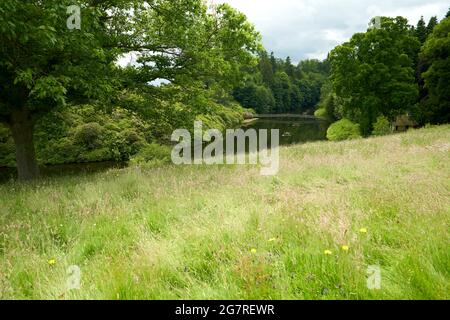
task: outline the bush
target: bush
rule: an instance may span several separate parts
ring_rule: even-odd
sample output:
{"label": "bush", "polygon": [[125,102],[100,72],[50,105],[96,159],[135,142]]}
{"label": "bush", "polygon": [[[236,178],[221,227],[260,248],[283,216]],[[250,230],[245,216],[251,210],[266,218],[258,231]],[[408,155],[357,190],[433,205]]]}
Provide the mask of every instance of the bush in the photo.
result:
{"label": "bush", "polygon": [[324,119],[327,118],[327,112],[325,108],[321,108],[317,110],[316,110],[314,114],[314,115],[316,118],[320,118]]}
{"label": "bush", "polygon": [[171,148],[168,146],[152,143],[142,148],[138,154],[131,158],[131,164],[164,164],[171,163]]}
{"label": "bush", "polygon": [[86,147],[91,150],[98,148],[102,145],[102,138],[103,128],[100,124],[93,122],[95,123],[90,123],[84,124],[76,128],[74,139],[76,143],[82,146]]}
{"label": "bush", "polygon": [[340,141],[347,140],[356,139],[361,137],[360,129],[359,125],[354,123],[347,119],[343,119],[335,123],[330,126],[327,132],[327,138],[331,141]]}
{"label": "bush", "polygon": [[391,126],[389,121],[386,117],[382,116],[378,117],[376,122],[374,125],[374,129],[372,133],[375,136],[381,136],[388,135],[392,133]]}

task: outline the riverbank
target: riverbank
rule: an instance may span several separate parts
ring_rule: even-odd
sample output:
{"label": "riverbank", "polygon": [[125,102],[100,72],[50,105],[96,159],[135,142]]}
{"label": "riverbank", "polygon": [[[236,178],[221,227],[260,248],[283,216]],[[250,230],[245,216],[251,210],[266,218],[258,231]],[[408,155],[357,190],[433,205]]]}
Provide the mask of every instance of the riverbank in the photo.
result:
{"label": "riverbank", "polygon": [[[450,281],[449,225],[450,217],[450,126],[441,126],[385,137],[337,143],[319,142],[281,148],[280,174],[275,177],[262,177],[255,166],[196,166],[114,169],[101,173],[49,178],[32,185],[23,185],[12,182],[0,185],[0,299],[283,299],[450,299]],[[81,270],[80,290],[66,291],[67,267],[77,265]],[[366,272],[370,265],[381,269],[381,290],[367,289]]]}

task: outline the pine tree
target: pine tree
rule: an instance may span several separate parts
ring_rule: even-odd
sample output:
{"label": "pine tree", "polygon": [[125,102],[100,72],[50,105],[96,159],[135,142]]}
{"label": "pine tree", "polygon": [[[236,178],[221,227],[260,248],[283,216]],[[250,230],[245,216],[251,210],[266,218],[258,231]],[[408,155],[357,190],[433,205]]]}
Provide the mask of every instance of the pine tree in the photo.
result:
{"label": "pine tree", "polygon": [[264,51],[261,55],[259,63],[259,69],[261,73],[263,81],[269,88],[273,85],[274,75],[273,68],[270,60],[267,53]]}
{"label": "pine tree", "polygon": [[289,77],[293,78],[295,72],[293,64],[292,66],[291,58],[288,56],[285,62],[285,70]]}
{"label": "pine tree", "polygon": [[417,25],[416,30],[416,36],[422,44],[426,41],[427,35],[427,29],[426,24],[424,20],[423,16],[422,16]]}
{"label": "pine tree", "polygon": [[432,33],[434,29],[437,25],[438,24],[438,20],[436,16],[435,16],[431,18],[428,24],[427,29],[427,37],[432,34]]}
{"label": "pine tree", "polygon": [[272,69],[274,74],[278,71],[277,65],[277,61],[274,55],[274,52],[271,52],[270,59],[270,61],[272,65]]}

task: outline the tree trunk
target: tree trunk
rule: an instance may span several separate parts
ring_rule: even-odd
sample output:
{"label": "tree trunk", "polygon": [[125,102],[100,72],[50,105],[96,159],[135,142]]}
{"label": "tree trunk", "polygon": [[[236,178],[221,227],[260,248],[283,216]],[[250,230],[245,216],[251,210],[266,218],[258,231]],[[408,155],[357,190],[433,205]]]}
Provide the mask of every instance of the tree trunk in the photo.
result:
{"label": "tree trunk", "polygon": [[28,108],[23,107],[21,108],[13,108],[10,120],[10,126],[13,138],[15,143],[17,167],[19,180],[23,181],[35,179],[39,176],[39,171],[37,163],[33,139],[34,123],[31,118]]}

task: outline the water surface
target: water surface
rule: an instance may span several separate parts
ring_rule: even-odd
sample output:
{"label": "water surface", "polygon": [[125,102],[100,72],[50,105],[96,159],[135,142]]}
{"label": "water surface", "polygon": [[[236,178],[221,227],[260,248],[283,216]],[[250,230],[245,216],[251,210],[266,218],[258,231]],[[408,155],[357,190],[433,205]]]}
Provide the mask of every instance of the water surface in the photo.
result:
{"label": "water surface", "polygon": [[291,145],[317,141],[326,140],[326,133],[329,126],[329,122],[311,118],[297,118],[280,116],[280,117],[256,119],[244,125],[242,129],[269,129],[267,130],[276,129],[280,129],[280,145]]}

